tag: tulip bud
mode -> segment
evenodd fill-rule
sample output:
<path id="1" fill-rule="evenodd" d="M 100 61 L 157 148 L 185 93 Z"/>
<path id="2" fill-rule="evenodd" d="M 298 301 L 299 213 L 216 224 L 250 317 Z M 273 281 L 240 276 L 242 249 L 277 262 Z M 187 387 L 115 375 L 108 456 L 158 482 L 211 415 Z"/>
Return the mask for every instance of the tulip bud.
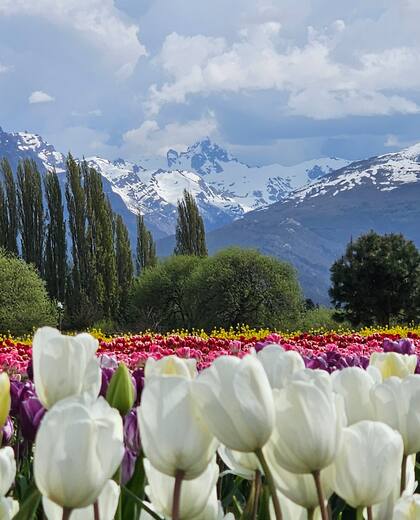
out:
<path id="1" fill-rule="evenodd" d="M 124 363 L 120 363 L 118 368 L 113 375 L 109 384 L 106 394 L 106 399 L 111 406 L 119 411 L 122 416 L 124 416 L 130 411 L 134 404 L 136 396 L 135 394 L 135 390 L 129 370 Z"/>
<path id="2" fill-rule="evenodd" d="M 7 372 L 0 373 L 0 428 L 3 428 L 7 420 L 10 411 L 11 403 L 10 386 L 10 382 Z"/>

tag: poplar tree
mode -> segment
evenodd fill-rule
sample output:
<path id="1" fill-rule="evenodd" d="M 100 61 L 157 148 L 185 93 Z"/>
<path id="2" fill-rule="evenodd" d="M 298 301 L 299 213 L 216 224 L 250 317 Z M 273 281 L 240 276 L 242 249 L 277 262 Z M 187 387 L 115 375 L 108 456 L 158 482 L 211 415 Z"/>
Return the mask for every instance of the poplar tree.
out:
<path id="1" fill-rule="evenodd" d="M 87 290 L 88 278 L 89 255 L 86 234 L 86 220 L 87 216 L 86 199 L 85 193 L 82 182 L 82 172 L 80 167 L 69 153 L 66 163 L 67 171 L 66 196 L 69 227 L 72 245 L 72 263 L 71 272 L 68 278 L 66 297 L 66 306 L 69 317 L 73 325 L 80 326 L 88 324 L 92 314 L 90 301 Z"/>
<path id="2" fill-rule="evenodd" d="M 118 295 L 116 262 L 114 245 L 113 214 L 110 204 L 104 193 L 102 183 L 102 177 L 96 170 L 89 168 L 85 162 L 82 166 L 84 174 L 84 187 L 86 192 L 88 233 L 89 264 L 95 273 L 95 277 L 92 281 L 98 307 L 99 317 L 104 318 L 116 317 L 118 312 Z"/>
<path id="3" fill-rule="evenodd" d="M 5 199 L 7 223 L 5 241 L 5 249 L 16 255 L 18 254 L 17 238 L 18 234 L 18 225 L 19 223 L 17 205 L 17 199 L 16 186 L 12 170 L 8 161 L 5 158 L 0 161 L 0 168 L 3 174 L 5 187 Z"/>
<path id="4" fill-rule="evenodd" d="M 143 272 L 146 268 L 155 266 L 157 262 L 156 250 L 156 246 L 151 233 L 147 228 L 144 221 L 144 217 L 139 211 L 137 218 L 137 240 L 136 263 L 137 274 Z"/>
<path id="5" fill-rule="evenodd" d="M 182 200 L 178 202 L 178 213 L 176 229 L 176 244 L 174 252 L 177 255 L 192 255 L 202 257 L 207 256 L 207 251 L 204 224 L 197 205 L 192 194 L 184 189 L 184 196 Z"/>
<path id="6" fill-rule="evenodd" d="M 45 264 L 44 273 L 50 297 L 63 303 L 65 296 L 65 289 L 67 269 L 66 223 L 65 225 L 64 212 L 61 190 L 59 180 L 55 170 L 47 173 L 44 179 L 45 193 L 48 209 L 48 215 L 47 234 L 45 248 Z"/>
<path id="7" fill-rule="evenodd" d="M 21 239 L 22 258 L 28 263 L 33 263 L 41 274 L 43 271 L 43 251 L 45 222 L 42 191 L 41 176 L 35 162 L 32 160 L 26 159 L 19 163 L 17 171 L 17 188 L 18 210 Z"/>
<path id="8" fill-rule="evenodd" d="M 8 226 L 7 205 L 6 198 L 4 188 L 0 182 L 0 249 L 7 250 L 7 236 Z"/>
<path id="9" fill-rule="evenodd" d="M 115 244 L 116 260 L 118 287 L 119 307 L 119 317 L 123 320 L 127 318 L 128 304 L 129 295 L 133 279 L 133 270 L 132 253 L 128 231 L 121 216 L 116 214 L 115 225 Z"/>

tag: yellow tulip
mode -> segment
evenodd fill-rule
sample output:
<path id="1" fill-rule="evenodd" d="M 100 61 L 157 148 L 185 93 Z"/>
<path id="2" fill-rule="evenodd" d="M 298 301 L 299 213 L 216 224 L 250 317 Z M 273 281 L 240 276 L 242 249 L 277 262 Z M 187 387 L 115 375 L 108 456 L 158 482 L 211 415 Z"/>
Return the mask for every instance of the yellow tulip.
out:
<path id="1" fill-rule="evenodd" d="M 11 402 L 10 389 L 10 382 L 8 374 L 5 372 L 0 373 L 0 430 L 5 424 L 10 411 Z"/>
<path id="2" fill-rule="evenodd" d="M 382 353 L 374 352 L 370 358 L 370 365 L 373 365 L 379 369 L 384 380 L 393 376 L 404 378 L 411 374 L 414 374 L 417 363 L 417 355 L 405 355 L 393 352 Z"/>

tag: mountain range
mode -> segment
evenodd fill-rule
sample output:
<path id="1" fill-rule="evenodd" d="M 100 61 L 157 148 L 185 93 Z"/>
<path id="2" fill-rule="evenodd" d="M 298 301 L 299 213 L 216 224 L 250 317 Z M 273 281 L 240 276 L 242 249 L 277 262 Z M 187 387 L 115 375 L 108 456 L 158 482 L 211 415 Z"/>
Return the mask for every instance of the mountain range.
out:
<path id="1" fill-rule="evenodd" d="M 147 224 L 158 241 L 158 253 L 163 256 L 171 253 L 174 245 L 173 235 L 176 219 L 176 204 L 184 189 L 191 191 L 195 197 L 205 220 L 209 251 L 214 252 L 224 247 L 234 245 L 257 248 L 263 252 L 291 262 L 296 268 L 306 296 L 320 303 L 328 303 L 329 269 L 334 260 L 342 254 L 349 240 L 371 229 L 381 232 L 401 232 L 420 246 L 420 144 L 396 152 L 353 162 L 335 158 L 325 158 L 309 161 L 293 166 L 276 164 L 265 166 L 251 166 L 242 162 L 207 137 L 182 151 L 168 150 L 165 157 L 141 157 L 135 163 L 119 159 L 113 161 L 98 157 L 87 158 L 88 163 L 102 174 L 104 189 L 110 199 L 113 209 L 122 215 L 129 229 L 132 240 L 135 239 L 135 218 L 137 211 L 143 212 Z M 0 130 L 0 157 L 6 156 L 15 169 L 20 158 L 27 157 L 34 159 L 43 171 L 54 167 L 65 184 L 65 156 L 37 135 L 26 132 L 8 133 Z"/>

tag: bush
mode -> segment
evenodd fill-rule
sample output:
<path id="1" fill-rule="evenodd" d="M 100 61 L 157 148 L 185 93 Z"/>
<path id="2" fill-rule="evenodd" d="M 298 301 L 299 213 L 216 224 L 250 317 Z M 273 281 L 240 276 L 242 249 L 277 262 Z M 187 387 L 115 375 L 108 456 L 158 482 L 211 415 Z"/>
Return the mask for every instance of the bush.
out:
<path id="1" fill-rule="evenodd" d="M 19 259 L 0 252 L 0 334 L 9 332 L 16 335 L 24 334 L 30 332 L 35 328 L 46 325 L 56 326 L 58 315 L 56 305 L 49 299 L 45 285 L 34 267 Z"/>
<path id="2" fill-rule="evenodd" d="M 237 248 L 230 248 L 220 252 L 214 256 L 204 259 L 197 267 L 191 277 L 190 291 L 197 304 L 196 327 L 210 330 L 214 327 L 228 327 L 243 323 L 255 328 L 265 327 L 273 329 L 288 328 L 295 328 L 301 316 L 303 301 L 300 287 L 293 267 L 289 264 L 261 254 L 257 251 Z"/>
<path id="3" fill-rule="evenodd" d="M 350 328 L 350 323 L 342 320 L 337 321 L 336 316 L 336 312 L 332 309 L 320 306 L 322 307 L 314 307 L 307 310 L 303 315 L 300 327 L 300 330 L 305 331 L 316 331 L 321 330 L 330 331 Z"/>
<path id="4" fill-rule="evenodd" d="M 134 282 L 131 293 L 130 318 L 131 325 L 138 330 L 150 329 L 158 331 L 165 331 L 178 328 L 192 328 L 195 324 L 195 314 L 197 310 L 190 292 L 190 277 L 199 264 L 204 259 L 193 256 L 179 256 L 170 257 L 153 267 L 147 268 Z"/>

